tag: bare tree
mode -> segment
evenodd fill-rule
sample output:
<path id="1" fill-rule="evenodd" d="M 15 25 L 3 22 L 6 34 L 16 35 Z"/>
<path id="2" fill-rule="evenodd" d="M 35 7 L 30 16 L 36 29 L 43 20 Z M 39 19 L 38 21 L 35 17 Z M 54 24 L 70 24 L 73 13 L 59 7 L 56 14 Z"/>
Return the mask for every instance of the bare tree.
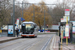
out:
<path id="1" fill-rule="evenodd" d="M 53 8 L 52 12 L 53 14 L 52 19 L 53 17 L 53 24 L 59 24 L 57 23 L 61 21 L 60 20 L 65 14 L 65 9 L 69 9 L 70 7 L 65 4 L 65 2 L 61 3 L 57 3 L 57 5 Z"/>

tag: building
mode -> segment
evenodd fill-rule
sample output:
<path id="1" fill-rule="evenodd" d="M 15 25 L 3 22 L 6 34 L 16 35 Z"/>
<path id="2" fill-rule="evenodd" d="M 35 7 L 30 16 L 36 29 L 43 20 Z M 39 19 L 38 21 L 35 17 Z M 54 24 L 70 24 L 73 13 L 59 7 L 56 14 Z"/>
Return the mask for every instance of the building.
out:
<path id="1" fill-rule="evenodd" d="M 58 32 L 59 28 L 59 25 L 52 25 L 48 30 L 51 32 Z"/>

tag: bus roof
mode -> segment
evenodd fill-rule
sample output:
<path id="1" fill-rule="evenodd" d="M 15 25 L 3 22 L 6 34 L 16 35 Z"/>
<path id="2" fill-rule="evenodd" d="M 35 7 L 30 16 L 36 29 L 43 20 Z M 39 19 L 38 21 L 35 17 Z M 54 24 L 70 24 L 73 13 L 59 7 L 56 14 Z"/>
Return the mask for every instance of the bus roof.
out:
<path id="1" fill-rule="evenodd" d="M 31 23 L 35 24 L 35 23 L 31 21 L 27 22 L 28 21 L 22 23 Z"/>

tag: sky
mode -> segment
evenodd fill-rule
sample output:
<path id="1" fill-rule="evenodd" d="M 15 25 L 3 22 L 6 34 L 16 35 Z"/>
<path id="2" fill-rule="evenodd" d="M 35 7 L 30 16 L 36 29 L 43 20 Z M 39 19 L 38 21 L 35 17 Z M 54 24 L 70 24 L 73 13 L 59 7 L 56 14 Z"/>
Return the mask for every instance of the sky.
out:
<path id="1" fill-rule="evenodd" d="M 57 1 L 57 0 L 43 0 L 46 4 L 53 4 L 57 3 Z M 30 3 L 38 3 L 42 1 L 42 0 L 26 0 Z M 16 0 L 22 2 L 24 0 Z M 62 1 L 63 0 L 59 0 L 58 1 Z"/>
<path id="2" fill-rule="evenodd" d="M 39 3 L 39 2 L 44 1 L 46 4 L 55 4 L 59 2 L 62 2 L 62 0 L 27 0 L 29 3 Z M 47 5 L 48 7 L 55 7 L 55 5 Z M 23 0 L 16 0 L 22 3 Z M 59 1 L 57 2 L 57 1 Z M 25 0 L 26 1 L 26 0 Z"/>

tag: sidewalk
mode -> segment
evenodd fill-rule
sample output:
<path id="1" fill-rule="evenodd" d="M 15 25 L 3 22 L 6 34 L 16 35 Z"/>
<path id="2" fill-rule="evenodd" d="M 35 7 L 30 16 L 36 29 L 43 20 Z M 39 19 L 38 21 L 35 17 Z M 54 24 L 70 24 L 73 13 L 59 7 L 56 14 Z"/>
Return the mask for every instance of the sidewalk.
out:
<path id="1" fill-rule="evenodd" d="M 52 50 L 59 50 L 59 42 L 58 44 L 59 40 L 59 36 L 56 36 L 56 34 L 52 41 L 53 43 L 54 44 L 50 47 L 51 49 Z M 75 50 L 75 44 L 69 43 L 68 42 L 68 47 L 65 42 L 62 44 L 62 47 L 61 46 L 60 49 L 61 50 L 61 49 L 62 48 L 62 50 Z"/>
<path id="2" fill-rule="evenodd" d="M 0 37 L 0 43 L 1 43 L 13 40 L 18 39 L 22 36 L 16 37 L 18 36 L 14 37 Z"/>

